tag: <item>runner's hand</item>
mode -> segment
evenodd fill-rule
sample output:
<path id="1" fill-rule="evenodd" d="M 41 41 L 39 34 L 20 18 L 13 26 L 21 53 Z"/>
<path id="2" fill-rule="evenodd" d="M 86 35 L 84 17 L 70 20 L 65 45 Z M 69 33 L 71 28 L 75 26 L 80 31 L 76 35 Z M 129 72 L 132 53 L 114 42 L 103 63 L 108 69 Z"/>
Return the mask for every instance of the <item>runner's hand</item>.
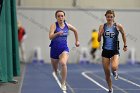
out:
<path id="1" fill-rule="evenodd" d="M 79 47 L 80 45 L 79 41 L 76 41 L 75 44 L 76 47 Z"/>

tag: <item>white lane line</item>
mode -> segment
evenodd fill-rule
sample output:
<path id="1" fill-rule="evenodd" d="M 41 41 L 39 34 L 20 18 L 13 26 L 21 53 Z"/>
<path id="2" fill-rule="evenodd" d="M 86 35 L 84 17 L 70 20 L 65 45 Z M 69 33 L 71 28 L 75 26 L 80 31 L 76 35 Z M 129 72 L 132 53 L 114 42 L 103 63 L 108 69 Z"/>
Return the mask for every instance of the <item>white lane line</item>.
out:
<path id="1" fill-rule="evenodd" d="M 22 92 L 22 88 L 25 75 L 26 69 L 27 64 L 25 63 L 26 64 L 22 64 L 24 65 L 23 70 L 23 72 L 21 74 L 21 80 L 18 93 L 21 93 Z"/>
<path id="2" fill-rule="evenodd" d="M 92 78 L 85 74 L 90 72 L 82 72 L 81 74 L 86 78 L 100 87 L 105 90 L 108 91 L 108 89 L 103 86 Z"/>
<path id="3" fill-rule="evenodd" d="M 70 93 L 75 93 L 74 89 L 66 82 L 66 84 L 70 90 L 72 92 Z"/>
<path id="4" fill-rule="evenodd" d="M 124 74 L 128 76 L 134 78 L 132 79 L 140 80 L 140 78 L 137 76 L 130 75 L 130 73 L 126 73 L 128 72 L 124 73 L 123 74 Z M 121 74 L 122 74 L 122 73 L 121 73 Z"/>
<path id="5" fill-rule="evenodd" d="M 54 71 L 52 74 L 54 77 L 60 88 L 61 88 L 61 84 L 58 78 L 55 73 Z M 65 91 L 63 91 L 63 93 L 68 93 Z"/>
<path id="6" fill-rule="evenodd" d="M 124 81 L 134 85 L 140 88 L 140 85 L 129 80 L 119 76 L 119 80 L 120 79 Z"/>

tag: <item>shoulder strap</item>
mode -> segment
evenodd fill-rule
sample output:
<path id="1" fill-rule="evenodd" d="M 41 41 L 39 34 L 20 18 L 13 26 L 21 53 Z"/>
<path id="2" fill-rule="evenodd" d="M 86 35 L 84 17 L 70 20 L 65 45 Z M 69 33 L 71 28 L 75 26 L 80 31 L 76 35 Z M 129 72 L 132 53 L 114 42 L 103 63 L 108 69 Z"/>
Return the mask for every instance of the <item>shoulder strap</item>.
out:
<path id="1" fill-rule="evenodd" d="M 117 27 L 117 23 L 114 23 L 114 25 L 117 31 L 119 32 Z"/>
<path id="2" fill-rule="evenodd" d="M 105 31 L 106 22 L 105 24 L 104 22 L 103 29 Z"/>
<path id="3" fill-rule="evenodd" d="M 115 21 L 114 26 L 117 26 L 117 23 Z"/>

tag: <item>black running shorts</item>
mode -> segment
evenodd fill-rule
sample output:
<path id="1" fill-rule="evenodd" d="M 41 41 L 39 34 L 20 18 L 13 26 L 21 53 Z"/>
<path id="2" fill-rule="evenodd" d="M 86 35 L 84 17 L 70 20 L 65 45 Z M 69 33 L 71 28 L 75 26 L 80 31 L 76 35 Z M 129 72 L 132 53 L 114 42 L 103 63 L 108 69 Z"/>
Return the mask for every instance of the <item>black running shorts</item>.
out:
<path id="1" fill-rule="evenodd" d="M 102 53 L 102 57 L 109 58 L 113 57 L 115 55 L 119 55 L 119 50 L 109 50 L 103 49 Z"/>

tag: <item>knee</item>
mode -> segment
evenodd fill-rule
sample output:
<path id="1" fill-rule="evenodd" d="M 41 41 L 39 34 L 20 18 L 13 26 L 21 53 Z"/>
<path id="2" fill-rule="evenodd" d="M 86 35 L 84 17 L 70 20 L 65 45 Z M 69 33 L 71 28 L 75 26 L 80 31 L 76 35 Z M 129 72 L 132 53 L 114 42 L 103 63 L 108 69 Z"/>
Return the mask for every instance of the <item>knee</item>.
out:
<path id="1" fill-rule="evenodd" d="M 60 61 L 61 66 L 66 66 L 67 65 L 65 61 Z"/>
<path id="2" fill-rule="evenodd" d="M 109 71 L 105 73 L 106 80 L 109 80 L 110 78 L 110 71 Z"/>
<path id="3" fill-rule="evenodd" d="M 112 70 L 114 71 L 118 69 L 118 67 L 114 65 L 112 65 Z"/>

